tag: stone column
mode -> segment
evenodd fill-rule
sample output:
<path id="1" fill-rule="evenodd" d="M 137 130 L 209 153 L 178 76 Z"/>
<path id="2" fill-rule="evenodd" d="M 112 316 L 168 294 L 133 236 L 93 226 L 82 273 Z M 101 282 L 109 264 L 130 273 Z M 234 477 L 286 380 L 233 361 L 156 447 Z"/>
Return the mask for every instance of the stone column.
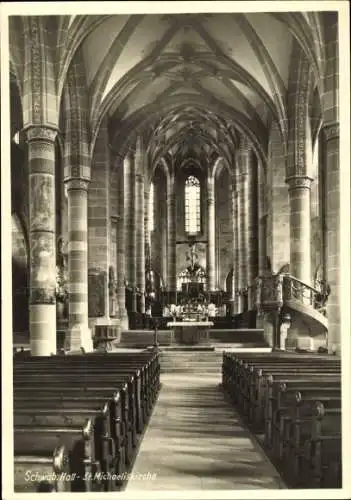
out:
<path id="1" fill-rule="evenodd" d="M 144 185 L 144 232 L 145 244 L 144 242 L 145 248 L 145 265 L 150 265 L 151 249 L 151 234 L 149 230 L 149 214 L 150 192 L 150 184 L 145 182 Z"/>
<path id="2" fill-rule="evenodd" d="M 236 313 L 238 314 L 242 312 L 242 302 L 243 304 L 242 296 L 238 292 L 243 286 L 242 261 L 243 258 L 241 250 L 241 243 L 242 237 L 240 227 L 241 227 L 240 220 L 240 194 L 238 190 L 236 190 L 234 195 L 235 211 L 236 216 L 235 233 L 236 237 L 235 238 L 236 247 L 235 245 L 235 265 L 236 287 Z"/>
<path id="3" fill-rule="evenodd" d="M 340 230 L 342 231 L 340 224 L 340 172 L 339 149 L 339 125 L 336 121 L 325 125 L 323 130 L 326 180 L 324 204 L 326 204 L 326 258 L 327 262 L 326 271 L 326 280 L 330 287 L 330 293 L 327 304 L 328 330 L 328 351 L 340 353 L 341 349 L 340 288 Z"/>
<path id="4" fill-rule="evenodd" d="M 132 312 L 137 312 L 137 295 L 135 289 L 137 286 L 137 226 L 138 222 L 137 217 L 137 206 L 138 202 L 137 197 L 137 187 L 135 155 L 133 154 L 131 158 L 131 174 L 130 178 L 131 184 L 131 212 L 130 241 L 130 262 L 131 284 L 133 288 L 132 301 Z"/>
<path id="5" fill-rule="evenodd" d="M 311 232 L 310 223 L 310 194 L 311 178 L 304 176 L 288 177 L 286 181 L 288 183 L 289 189 L 290 217 L 290 266 L 291 274 L 307 284 L 310 284 L 311 276 L 310 239 Z"/>
<path id="6" fill-rule="evenodd" d="M 248 309 L 251 310 L 253 306 L 252 301 L 252 289 L 255 279 L 258 275 L 258 190 L 257 167 L 257 162 L 251 150 L 250 157 L 250 162 L 248 166 L 248 189 L 247 206 L 248 216 L 247 265 L 247 283 L 249 288 L 248 297 Z"/>
<path id="7" fill-rule="evenodd" d="M 137 172 L 136 177 L 136 191 L 135 195 L 136 205 L 136 229 L 135 227 L 136 235 L 136 274 L 137 278 L 136 283 L 141 293 L 140 312 L 145 314 L 145 238 L 144 215 L 144 176 Z"/>
<path id="8" fill-rule="evenodd" d="M 124 201 L 124 171 L 121 171 L 118 180 L 118 208 L 119 216 L 117 220 L 117 294 L 119 314 L 120 323 L 122 332 L 129 329 L 129 324 L 125 300 L 125 283 L 126 273 L 125 250 L 125 224 Z"/>
<path id="9" fill-rule="evenodd" d="M 158 213 L 156 215 L 156 220 L 159 225 L 161 234 L 160 237 L 161 259 L 161 263 L 160 268 L 161 272 L 164 282 L 168 284 L 168 240 L 167 227 L 168 229 L 167 220 L 167 196 L 166 189 L 160 193 L 160 187 L 158 187 L 158 201 L 157 205 L 158 209 Z M 160 211 L 162 206 L 162 212 Z"/>
<path id="10" fill-rule="evenodd" d="M 168 250 L 167 254 L 168 262 L 168 270 L 167 275 L 168 283 L 167 281 L 169 291 L 174 292 L 176 291 L 177 280 L 176 273 L 176 207 L 175 186 L 175 182 L 173 178 L 169 178 L 167 182 L 167 222 Z"/>
<path id="11" fill-rule="evenodd" d="M 232 233 L 233 249 L 233 265 L 232 288 L 232 295 L 231 299 L 232 303 L 232 308 L 231 312 L 233 316 L 238 313 L 237 306 L 237 298 L 236 294 L 238 275 L 238 270 L 237 259 L 238 255 L 237 228 L 237 196 L 236 187 L 234 183 L 232 183 L 231 188 L 231 201 L 232 223 L 232 227 L 233 235 Z"/>
<path id="12" fill-rule="evenodd" d="M 66 340 L 66 348 L 72 351 L 76 351 L 83 347 L 87 352 L 93 350 L 91 331 L 88 326 L 88 192 L 89 178 L 66 178 L 65 183 L 68 199 L 68 264 L 69 286 L 69 331 Z"/>
<path id="13" fill-rule="evenodd" d="M 267 244 L 266 239 L 266 222 L 265 191 L 265 176 L 262 163 L 263 162 L 259 161 L 258 166 L 258 222 L 258 262 L 259 274 L 262 274 L 266 267 Z"/>
<path id="14" fill-rule="evenodd" d="M 237 174 L 238 196 L 239 198 L 238 203 L 239 207 L 238 212 L 239 238 L 238 236 L 239 255 L 238 257 L 239 273 L 238 288 L 243 289 L 247 287 L 249 279 L 248 268 L 249 242 L 249 212 L 248 199 L 249 195 L 248 184 L 248 172 L 250 157 L 250 152 L 248 143 L 246 139 L 242 137 L 240 147 L 237 153 Z M 239 296 L 239 311 L 243 313 L 243 297 Z"/>
<path id="15" fill-rule="evenodd" d="M 132 159 L 131 153 L 129 153 L 124 157 L 123 168 L 123 191 L 124 221 L 124 232 L 125 266 L 125 278 L 130 286 L 132 283 L 132 272 L 131 268 L 132 248 L 133 243 L 132 236 L 132 227 L 133 223 L 132 218 L 132 214 L 133 210 L 132 205 L 133 202 L 132 197 L 131 181 Z"/>
<path id="16" fill-rule="evenodd" d="M 27 129 L 29 169 L 29 234 L 30 256 L 30 286 L 29 309 L 29 322 L 31 354 L 37 356 L 46 356 L 56 352 L 56 255 L 55 212 L 55 144 L 56 130 L 44 127 L 36 126 Z"/>
<path id="17" fill-rule="evenodd" d="M 136 287 L 136 240 L 135 199 L 135 170 L 134 155 L 129 151 L 124 160 L 124 196 L 125 218 L 125 245 L 126 267 L 126 279 L 130 287 Z M 136 295 L 133 291 L 132 298 L 132 312 L 136 312 Z"/>
<path id="18" fill-rule="evenodd" d="M 245 287 L 249 284 L 249 268 L 248 264 L 249 254 L 249 174 L 249 159 L 250 151 L 246 149 L 244 144 L 238 152 L 238 179 L 240 203 L 240 210 L 239 214 L 240 226 L 240 247 L 239 264 L 241 269 L 242 279 L 242 286 Z"/>
<path id="19" fill-rule="evenodd" d="M 207 291 L 214 291 L 215 287 L 215 262 L 216 264 L 215 255 L 215 204 L 214 181 L 214 177 L 208 177 L 207 182 L 207 207 L 208 229 L 207 254 Z"/>

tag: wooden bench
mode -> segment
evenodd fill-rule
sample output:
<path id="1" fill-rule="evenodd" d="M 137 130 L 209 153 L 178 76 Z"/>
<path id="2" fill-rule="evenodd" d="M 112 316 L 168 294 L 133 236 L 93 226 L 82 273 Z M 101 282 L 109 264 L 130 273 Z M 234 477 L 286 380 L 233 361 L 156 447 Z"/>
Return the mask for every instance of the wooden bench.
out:
<path id="1" fill-rule="evenodd" d="M 337 405 L 341 398 L 341 387 L 340 382 L 320 381 L 313 380 L 306 383 L 299 383 L 299 381 L 292 381 L 288 383 L 278 383 L 273 391 L 272 412 L 272 438 L 271 445 L 276 458 L 280 460 L 283 459 L 284 449 L 287 444 L 285 436 L 289 434 L 288 427 L 291 423 L 291 413 L 296 397 L 296 389 L 301 388 L 304 399 L 314 401 L 318 399 L 326 400 L 330 405 L 334 400 Z"/>
<path id="2" fill-rule="evenodd" d="M 71 477 L 70 484 L 71 491 L 101 491 L 101 485 L 99 481 L 93 479 L 96 473 L 100 471 L 99 463 L 96 459 L 95 454 L 93 431 L 93 420 L 87 419 L 83 426 L 76 426 L 67 424 L 63 427 L 40 426 L 33 424 L 18 426 L 14 426 L 14 455 L 19 456 L 38 455 L 41 457 L 49 456 L 53 450 L 64 445 L 68 452 Z"/>
<path id="3" fill-rule="evenodd" d="M 130 359 L 126 359 L 119 355 L 117 359 L 118 363 L 117 369 L 123 366 L 130 368 L 140 368 L 141 374 L 141 404 L 145 420 L 149 417 L 152 408 L 160 388 L 159 377 L 159 361 L 153 354 L 152 358 L 150 354 L 142 356 L 149 361 L 144 366 L 140 364 L 138 360 Z M 54 359 L 56 364 L 59 363 L 59 372 L 64 367 L 68 367 L 71 372 L 75 367 L 79 367 L 85 372 L 92 369 L 96 369 L 96 365 L 100 365 L 102 371 L 108 372 L 115 368 L 116 360 L 116 356 L 108 354 L 108 356 L 104 355 L 96 355 L 80 357 L 81 356 L 69 357 L 69 356 L 45 358 L 35 363 L 29 361 L 21 364 L 17 364 L 15 368 L 16 373 L 25 371 L 25 373 L 38 370 L 38 363 L 40 367 L 51 367 Z M 105 367 L 108 363 L 109 369 L 101 366 L 103 362 Z M 106 357 L 110 361 L 104 361 Z"/>
<path id="4" fill-rule="evenodd" d="M 291 421 L 288 427 L 287 438 L 287 446 L 285 464 L 286 474 L 292 484 L 298 486 L 305 486 L 309 483 L 312 487 L 323 482 L 322 473 L 326 468 L 329 459 L 330 467 L 335 469 L 335 465 L 341 470 L 341 454 L 339 454 L 341 438 L 341 398 L 319 398 L 318 402 L 313 398 L 302 398 L 301 393 L 296 393 L 296 403 L 291 412 Z M 330 473 L 329 482 L 333 482 L 335 488 L 338 481 L 339 474 Z M 323 443 L 323 452 L 321 449 Z"/>
<path id="5" fill-rule="evenodd" d="M 14 414 L 14 427 L 27 427 L 33 425 L 37 426 L 62 428 L 68 424 L 77 427 L 82 427 L 87 419 L 92 419 L 93 423 L 94 445 L 96 460 L 99 461 L 102 471 L 106 480 L 103 481 L 105 490 L 110 492 L 113 488 L 108 473 L 115 470 L 115 462 L 117 454 L 115 448 L 115 442 L 112 436 L 110 417 L 110 410 L 107 401 L 100 410 L 77 408 L 70 408 L 66 406 L 64 408 L 50 407 L 48 403 L 45 408 L 31 408 L 26 405 L 23 407 L 16 407 Z"/>
<path id="6" fill-rule="evenodd" d="M 142 432 L 155 402 L 160 385 L 159 380 L 160 371 L 159 354 L 153 350 L 141 353 L 91 354 L 92 355 L 33 357 L 14 360 L 14 417 L 17 425 L 16 429 L 32 427 L 39 431 L 36 426 L 47 432 L 48 422 L 55 430 L 81 424 L 84 417 L 90 417 L 94 429 L 93 438 L 96 469 L 100 465 L 101 471 L 111 471 L 119 474 L 128 470 L 132 462 L 134 450 L 137 444 L 136 434 Z M 104 483 L 104 490 L 114 489 L 114 485 Z M 101 418 L 101 407 L 105 404 L 104 419 Z"/>
<path id="7" fill-rule="evenodd" d="M 128 445 L 125 426 L 123 421 L 122 414 L 121 395 L 119 391 L 114 393 L 110 398 L 110 391 L 104 394 L 103 391 L 94 395 L 86 393 L 82 394 L 79 388 L 76 393 L 68 395 L 63 395 L 50 392 L 37 393 L 29 397 L 26 390 L 24 394 L 20 392 L 14 395 L 14 419 L 18 410 L 38 413 L 42 411 L 56 411 L 65 415 L 75 412 L 83 414 L 88 411 L 95 411 L 97 415 L 100 407 L 107 402 L 109 409 L 110 431 L 110 436 L 105 436 L 100 447 L 103 461 L 107 457 L 106 461 L 110 463 L 110 467 L 113 473 L 120 474 L 127 471 L 126 457 Z M 112 458 L 110 452 L 114 454 Z"/>
<path id="8" fill-rule="evenodd" d="M 52 452 L 39 454 L 35 455 L 31 453 L 25 454 L 19 454 L 14 456 L 14 492 L 70 492 L 69 469 L 69 457 L 66 448 L 61 445 Z"/>
<path id="9" fill-rule="evenodd" d="M 146 382 L 142 382 L 141 371 L 130 368 L 114 367 L 106 374 L 106 370 L 93 368 L 87 373 L 85 367 L 74 367 L 70 369 L 64 368 L 59 370 L 60 375 L 59 379 L 55 370 L 51 367 L 45 369 L 41 369 L 40 373 L 32 373 L 28 377 L 28 372 L 25 374 L 21 372 L 14 375 L 14 385 L 18 382 L 21 387 L 25 387 L 28 384 L 40 385 L 43 375 L 49 384 L 60 385 L 61 381 L 65 381 L 68 385 L 77 381 L 84 382 L 84 387 L 96 386 L 97 382 L 106 385 L 123 382 L 127 382 L 129 386 L 129 391 L 128 396 L 131 415 L 135 422 L 136 428 L 135 432 L 141 433 L 149 415 L 150 411 L 150 404 L 153 405 L 154 401 L 153 399 L 146 405 L 144 387 Z"/>
<path id="10" fill-rule="evenodd" d="M 29 399 L 33 399 L 37 403 L 39 398 L 44 398 L 45 404 L 52 399 L 66 401 L 75 398 L 83 399 L 89 396 L 103 396 L 106 400 L 111 397 L 114 392 L 119 391 L 120 396 L 119 400 L 121 408 L 111 407 L 113 411 L 112 420 L 115 425 L 113 437 L 115 441 L 116 452 L 119 456 L 120 462 L 119 467 L 123 468 L 131 463 L 133 452 L 133 447 L 136 443 L 136 434 L 135 419 L 131 403 L 132 399 L 131 394 L 134 391 L 128 385 L 126 377 L 122 377 L 119 381 L 115 380 L 113 385 L 109 382 L 107 386 L 92 386 L 89 381 L 86 386 L 81 382 L 70 379 L 60 382 L 58 381 L 56 385 L 48 382 L 44 388 L 37 384 L 32 383 L 27 386 L 17 387 L 14 384 L 14 406 L 15 410 L 17 398 L 21 396 L 26 398 L 26 403 Z M 35 392 L 35 399 L 28 397 L 28 389 L 31 393 Z M 119 436 L 116 432 L 120 432 Z M 124 459 L 125 465 L 122 463 Z"/>
<path id="11" fill-rule="evenodd" d="M 254 431 L 264 436 L 264 444 L 270 457 L 288 479 L 288 484 L 296 487 L 301 484 L 311 488 L 313 484 L 324 485 L 340 485 L 341 469 L 340 463 L 341 455 L 340 437 L 341 393 L 341 360 L 330 356 L 307 356 L 268 354 L 251 354 L 223 353 L 222 374 L 223 387 L 249 424 L 254 424 Z M 318 418 L 313 416 L 313 410 L 317 399 L 324 409 L 324 428 L 318 427 Z M 331 465 L 330 469 L 325 469 L 328 461 Z M 298 390 L 300 400 L 295 398 Z M 329 479 L 323 481 L 326 474 Z"/>
<path id="12" fill-rule="evenodd" d="M 315 405 L 312 424 L 312 433 L 309 452 L 311 468 L 311 472 L 313 479 L 312 487 L 321 488 L 338 488 L 342 486 L 342 467 L 341 460 L 342 452 L 341 429 L 341 411 L 337 408 L 326 410 L 325 405 L 319 401 Z M 329 427 L 332 420 L 332 428 Z"/>

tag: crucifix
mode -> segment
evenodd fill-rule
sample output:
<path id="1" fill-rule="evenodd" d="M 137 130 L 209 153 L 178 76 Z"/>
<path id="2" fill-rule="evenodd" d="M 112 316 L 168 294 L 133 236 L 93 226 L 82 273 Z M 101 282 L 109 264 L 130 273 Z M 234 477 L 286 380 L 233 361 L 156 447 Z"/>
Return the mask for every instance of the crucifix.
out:
<path id="1" fill-rule="evenodd" d="M 198 254 L 196 250 L 196 243 L 194 242 L 189 245 L 190 248 L 189 249 L 187 257 L 187 260 L 190 261 L 191 265 L 191 269 L 194 269 L 195 263 L 197 262 L 198 258 Z"/>

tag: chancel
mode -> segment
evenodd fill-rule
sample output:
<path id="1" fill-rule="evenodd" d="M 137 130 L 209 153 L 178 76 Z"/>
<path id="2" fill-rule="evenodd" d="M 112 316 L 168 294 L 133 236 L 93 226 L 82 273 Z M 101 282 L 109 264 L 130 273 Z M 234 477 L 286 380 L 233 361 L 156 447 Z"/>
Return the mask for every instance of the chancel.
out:
<path id="1" fill-rule="evenodd" d="M 26 481 L 26 471 L 67 473 L 70 481 L 54 476 L 48 486 L 54 491 L 230 490 L 234 489 L 341 488 L 341 294 L 339 116 L 338 11 L 319 11 L 319 2 L 307 12 L 236 12 L 197 14 L 18 15 L 9 17 L 12 243 L 14 467 L 15 490 L 22 492 L 46 488 L 42 481 Z"/>

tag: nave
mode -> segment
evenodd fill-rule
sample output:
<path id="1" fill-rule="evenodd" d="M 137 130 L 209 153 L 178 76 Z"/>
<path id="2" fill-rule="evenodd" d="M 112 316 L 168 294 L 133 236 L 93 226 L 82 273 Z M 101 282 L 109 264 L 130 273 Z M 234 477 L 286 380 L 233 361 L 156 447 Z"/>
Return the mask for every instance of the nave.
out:
<path id="1" fill-rule="evenodd" d="M 14 357 L 14 415 L 15 491 L 68 491 L 229 490 L 300 488 L 342 488 L 341 421 L 341 373 L 340 358 L 328 355 L 267 352 L 176 351 L 169 353 L 168 360 L 166 354 L 155 347 L 144 350 L 123 350 L 119 352 L 41 357 L 18 355 Z"/>
<path id="2" fill-rule="evenodd" d="M 147 490 L 218 490 L 276 489 L 284 488 L 284 484 L 276 470 L 268 460 L 263 451 L 246 427 L 236 410 L 228 402 L 219 388 L 220 378 L 216 373 L 202 374 L 171 373 L 163 375 L 161 392 L 140 448 L 126 491 Z M 155 475 L 155 479 L 147 480 L 148 472 Z"/>

